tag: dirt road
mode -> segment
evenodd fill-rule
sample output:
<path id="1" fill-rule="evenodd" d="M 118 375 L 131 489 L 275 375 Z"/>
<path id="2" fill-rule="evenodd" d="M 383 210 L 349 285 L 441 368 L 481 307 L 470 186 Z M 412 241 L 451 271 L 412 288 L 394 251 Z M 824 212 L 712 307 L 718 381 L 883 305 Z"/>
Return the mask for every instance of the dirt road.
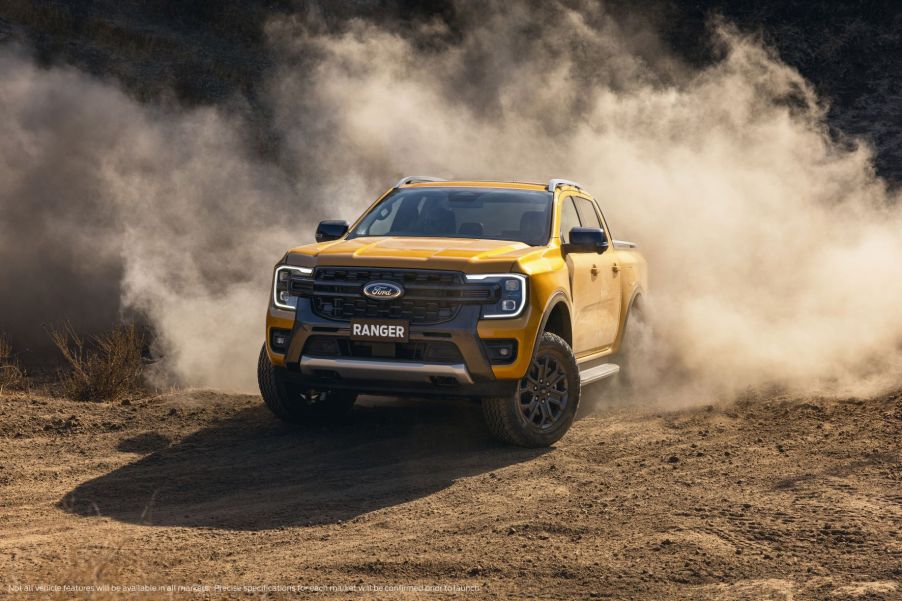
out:
<path id="1" fill-rule="evenodd" d="M 692 599 L 902 599 L 902 392 L 877 399 L 837 401 L 773 398 L 672 412 L 614 408 L 582 419 L 556 448 L 545 451 L 506 448 L 492 441 L 479 420 L 478 407 L 449 402 L 364 400 L 346 425 L 312 431 L 281 425 L 253 397 L 194 391 L 111 404 L 76 403 L 32 394 L 0 397 L 0 586 L 4 592 L 43 585 L 207 586 L 460 586 L 457 597 Z M 403 596 L 429 599 L 435 592 L 410 588 Z M 332 591 L 319 596 L 349 598 L 356 596 Z M 366 596 L 392 597 L 396 594 L 377 591 Z"/>

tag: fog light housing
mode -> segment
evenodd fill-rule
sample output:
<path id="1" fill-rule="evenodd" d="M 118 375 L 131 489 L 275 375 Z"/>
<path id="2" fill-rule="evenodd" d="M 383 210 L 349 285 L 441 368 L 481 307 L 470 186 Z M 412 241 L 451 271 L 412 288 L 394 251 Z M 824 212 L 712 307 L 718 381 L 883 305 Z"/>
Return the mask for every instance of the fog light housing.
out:
<path id="1" fill-rule="evenodd" d="M 489 360 L 491 364 L 510 364 L 516 359 L 517 353 L 517 341 L 513 339 L 492 339 L 483 341 Z"/>
<path id="2" fill-rule="evenodd" d="M 291 337 L 291 331 L 289 330 L 272 328 L 270 331 L 270 346 L 273 351 L 284 354 L 289 346 Z"/>

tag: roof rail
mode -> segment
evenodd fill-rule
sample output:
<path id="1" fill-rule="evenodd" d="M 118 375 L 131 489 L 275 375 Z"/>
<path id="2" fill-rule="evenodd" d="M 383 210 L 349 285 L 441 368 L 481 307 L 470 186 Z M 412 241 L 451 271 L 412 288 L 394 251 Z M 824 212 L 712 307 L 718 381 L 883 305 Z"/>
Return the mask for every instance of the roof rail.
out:
<path id="1" fill-rule="evenodd" d="M 554 192 L 557 187 L 562 186 L 571 186 L 582 190 L 586 189 L 582 185 L 576 182 L 570 180 L 564 179 L 550 179 L 547 187 L 548 191 Z"/>
<path id="2" fill-rule="evenodd" d="M 398 188 L 404 185 L 415 183 L 426 182 L 439 182 L 448 181 L 444 179 L 428 176 L 408 176 L 401 179 L 396 183 L 394 187 Z"/>

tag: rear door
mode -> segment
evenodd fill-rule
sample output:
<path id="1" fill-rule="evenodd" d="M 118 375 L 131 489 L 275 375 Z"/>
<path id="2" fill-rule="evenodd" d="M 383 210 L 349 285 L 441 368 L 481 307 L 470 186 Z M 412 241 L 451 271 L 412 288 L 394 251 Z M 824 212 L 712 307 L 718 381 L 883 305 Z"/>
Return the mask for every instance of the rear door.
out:
<path id="1" fill-rule="evenodd" d="M 622 303 L 620 269 L 613 245 L 613 239 L 609 232 L 605 231 L 609 242 L 609 249 L 600 255 L 594 253 L 583 255 L 588 258 L 590 282 L 588 286 L 597 301 L 598 305 L 595 310 L 594 318 L 598 320 L 592 325 L 592 330 L 596 335 L 597 348 L 608 347 L 614 343 L 618 330 Z M 582 226 L 605 230 L 601 214 L 594 201 L 587 198 L 573 197 Z"/>

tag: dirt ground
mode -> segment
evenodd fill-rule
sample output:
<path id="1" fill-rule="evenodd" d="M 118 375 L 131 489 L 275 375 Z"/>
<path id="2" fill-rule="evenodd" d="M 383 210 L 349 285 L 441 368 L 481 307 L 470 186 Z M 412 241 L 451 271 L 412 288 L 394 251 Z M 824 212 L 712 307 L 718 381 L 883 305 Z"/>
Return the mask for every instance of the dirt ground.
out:
<path id="1" fill-rule="evenodd" d="M 106 598 L 105 586 L 142 587 L 197 586 L 191 597 L 245 596 L 242 586 L 264 597 L 283 597 L 287 587 L 345 587 L 315 594 L 321 598 L 449 596 L 427 587 L 458 587 L 455 597 L 691 599 L 902 599 L 902 392 L 875 399 L 835 401 L 775 397 L 671 412 L 610 407 L 578 421 L 568 436 L 553 449 L 540 451 L 504 447 L 492 441 L 475 406 L 453 402 L 364 399 L 346 424 L 310 431 L 280 424 L 264 409 L 258 397 L 192 390 L 110 404 L 77 403 L 31 393 L 0 396 L 0 586 L 3 592 L 58 586 L 96 586 Z M 153 597 L 184 596 L 159 587 Z"/>

